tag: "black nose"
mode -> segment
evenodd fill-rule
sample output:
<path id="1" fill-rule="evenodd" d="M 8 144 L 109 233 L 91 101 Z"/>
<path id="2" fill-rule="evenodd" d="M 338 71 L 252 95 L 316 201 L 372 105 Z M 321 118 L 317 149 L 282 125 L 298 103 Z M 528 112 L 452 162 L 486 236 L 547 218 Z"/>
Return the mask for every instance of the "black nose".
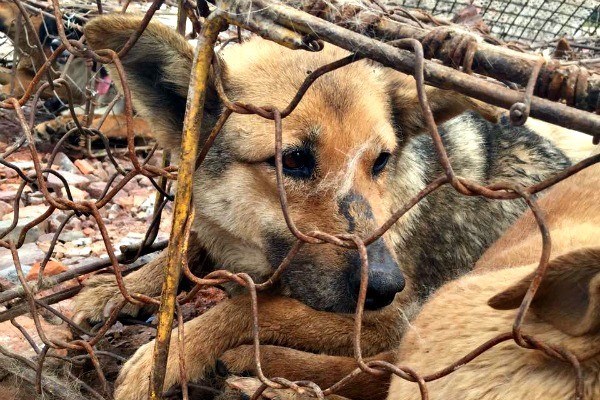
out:
<path id="1" fill-rule="evenodd" d="M 62 43 L 60 39 L 56 38 L 55 38 L 50 42 L 50 46 L 53 52 L 54 51 L 62 44 Z"/>
<path id="2" fill-rule="evenodd" d="M 367 251 L 369 263 L 369 275 L 365 304 L 365 308 L 369 310 L 376 310 L 391 304 L 396 294 L 404 289 L 405 285 L 405 281 L 402 272 L 385 245 L 382 239 L 379 239 L 368 246 Z M 357 297 L 360 289 L 360 264 L 351 275 L 351 285 Z"/>

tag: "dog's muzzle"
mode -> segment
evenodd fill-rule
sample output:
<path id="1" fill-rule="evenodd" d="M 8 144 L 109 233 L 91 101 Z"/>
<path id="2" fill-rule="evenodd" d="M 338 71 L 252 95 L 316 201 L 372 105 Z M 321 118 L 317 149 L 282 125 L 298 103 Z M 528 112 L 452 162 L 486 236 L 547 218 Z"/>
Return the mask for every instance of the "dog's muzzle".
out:
<path id="1" fill-rule="evenodd" d="M 56 58 L 56 62 L 61 63 L 59 64 L 64 64 L 67 62 L 69 55 L 70 57 L 70 52 L 69 52 L 65 50 Z M 59 48 L 62 43 L 60 39 L 56 38 L 51 41 L 50 45 L 50 49 L 54 52 L 55 50 Z"/>
<path id="2" fill-rule="evenodd" d="M 405 286 L 405 280 L 399 266 L 394 259 L 381 238 L 368 246 L 367 250 L 369 265 L 368 283 L 365 304 L 365 308 L 369 310 L 376 310 L 384 307 L 392 303 L 396 294 L 402 291 Z M 360 266 L 357 270 L 352 271 L 350 278 L 351 287 L 358 299 L 360 285 Z"/>

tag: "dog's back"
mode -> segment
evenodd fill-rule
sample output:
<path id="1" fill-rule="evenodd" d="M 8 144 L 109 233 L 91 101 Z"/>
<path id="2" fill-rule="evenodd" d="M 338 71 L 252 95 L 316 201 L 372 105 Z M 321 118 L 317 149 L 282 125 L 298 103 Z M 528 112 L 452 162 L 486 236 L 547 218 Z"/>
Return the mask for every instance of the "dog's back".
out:
<path id="1" fill-rule="evenodd" d="M 403 240 L 399 251 L 406 263 L 415 267 L 407 271 L 421 299 L 425 299 L 444 283 L 457 278 L 470 271 L 478 258 L 527 208 L 523 200 L 499 201 L 477 196 L 464 196 L 448 185 L 429 195 L 418 204 L 412 214 L 412 224 L 398 224 Z M 505 183 L 526 187 L 539 182 L 557 173 L 570 165 L 569 158 L 550 141 L 527 127 L 513 127 L 505 117 L 496 124 L 491 123 L 472 112 L 467 112 L 440 126 L 440 133 L 455 173 L 464 178 L 486 185 Z M 399 178 L 407 175 L 407 171 L 426 177 L 422 182 L 397 191 L 417 191 L 444 173 L 438 161 L 432 140 L 427 134 L 413 138 L 408 144 L 400 164 L 402 171 L 396 174 Z M 411 163 L 411 156 L 416 160 Z M 408 195 L 404 203 L 408 202 Z"/>
<path id="2" fill-rule="evenodd" d="M 585 387 L 585 399 L 600 398 L 600 384 L 597 379 L 600 368 L 597 355 L 600 345 L 598 302 L 600 281 L 600 247 L 592 247 L 600 234 L 600 207 L 596 193 L 600 184 L 600 166 L 593 166 L 551 189 L 547 196 L 540 200 L 540 206 L 546 211 L 554 247 L 548 271 L 523 324 L 523 332 L 538 337 L 548 344 L 558 346 L 574 354 L 581 362 Z M 410 366 L 423 375 L 437 371 L 455 362 L 478 346 L 504 332 L 510 332 L 520 303 L 531 281 L 531 274 L 537 265 L 541 247 L 540 233 L 529 211 L 484 256 L 478 265 L 478 271 L 442 287 L 423 308 L 404 338 L 398 352 L 398 364 Z M 573 397 L 576 382 L 573 368 L 567 363 L 548 358 L 542 352 L 524 349 L 511 340 L 494 347 L 444 378 L 427 384 L 432 398 L 463 399 L 566 399 Z M 390 387 L 389 400 L 421 399 L 418 388 L 415 384 L 395 377 Z"/>

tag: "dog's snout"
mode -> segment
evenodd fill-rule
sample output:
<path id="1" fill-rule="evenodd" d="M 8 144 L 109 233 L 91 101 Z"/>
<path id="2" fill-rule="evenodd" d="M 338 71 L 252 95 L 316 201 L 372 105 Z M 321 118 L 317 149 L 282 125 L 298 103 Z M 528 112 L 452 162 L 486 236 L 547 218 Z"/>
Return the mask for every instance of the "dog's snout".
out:
<path id="1" fill-rule="evenodd" d="M 55 38 L 50 41 L 50 45 L 49 46 L 52 52 L 56 51 L 59 47 L 60 47 L 62 43 L 60 39 L 56 38 Z M 64 64 L 68 58 L 70 54 L 67 50 L 64 50 L 57 58 L 57 62 L 62 63 Z"/>
<path id="2" fill-rule="evenodd" d="M 51 40 L 50 44 L 50 48 L 54 51 L 59 48 L 62 43 L 60 39 L 56 38 L 55 38 Z"/>
<path id="3" fill-rule="evenodd" d="M 376 310 L 391 304 L 396 294 L 404 289 L 405 285 L 405 281 L 400 268 L 385 245 L 382 239 L 378 239 L 367 248 L 369 264 L 369 275 L 365 304 L 365 308 L 369 310 Z M 357 297 L 360 287 L 360 264 L 351 275 L 351 284 Z"/>

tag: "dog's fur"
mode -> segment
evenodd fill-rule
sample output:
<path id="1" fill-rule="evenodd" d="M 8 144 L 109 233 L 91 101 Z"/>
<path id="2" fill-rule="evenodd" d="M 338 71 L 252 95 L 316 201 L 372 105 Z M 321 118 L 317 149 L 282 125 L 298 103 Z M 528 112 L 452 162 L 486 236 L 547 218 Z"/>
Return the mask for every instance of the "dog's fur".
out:
<path id="1" fill-rule="evenodd" d="M 423 123 L 413 78 L 364 59 L 321 77 L 311 86 L 294 112 L 283 121 L 283 151 L 300 150 L 313 156 L 317 167 L 302 179 L 286 176 L 285 183 L 291 216 L 301 230 L 368 235 L 422 188 L 442 173 Z M 464 197 L 445 186 L 421 202 L 368 248 L 370 263 L 368 303 L 372 309 L 364 319 L 363 346 L 366 356 L 397 347 L 408 319 L 438 286 L 469 271 L 482 252 L 525 210 L 523 201 L 490 201 L 477 197 Z M 273 123 L 257 116 L 232 114 L 194 178 L 194 239 L 216 267 L 250 274 L 257 282 L 267 279 L 295 241 L 283 219 L 275 184 Z M 300 251 L 272 292 L 260 296 L 261 339 L 268 344 L 281 344 L 301 350 L 337 355 L 351 355 L 353 318 L 358 284 L 359 253 L 329 245 L 306 246 Z M 458 175 L 483 183 L 507 181 L 523 185 L 535 183 L 570 164 L 566 155 L 526 128 L 511 128 L 505 120 L 495 126 L 469 110 L 474 110 L 491 120 L 495 110 L 455 93 L 427 87 L 428 100 L 438 123 L 446 122 L 440 130 L 454 167 Z M 175 150 L 179 145 L 193 53 L 183 38 L 160 24 L 152 23 L 123 61 L 137 109 L 150 120 L 164 146 Z M 260 39 L 253 39 L 241 45 L 228 47 L 221 59 L 223 83 L 229 98 L 248 103 L 285 108 L 309 72 L 348 54 L 329 44 L 319 53 L 290 50 Z M 248 295 L 237 295 L 185 325 L 186 365 L 190 379 L 198 379 L 224 350 L 250 341 L 251 325 Z M 76 299 L 77 319 L 101 320 L 112 304 L 122 298 L 112 277 L 94 277 Z M 109 16 L 90 21 L 84 28 L 90 47 L 119 49 L 140 24 L 140 18 Z M 143 346 L 125 366 L 119 378 L 116 399 L 146 399 L 153 343 Z M 163 261 L 159 260 L 124 278 L 129 291 L 154 296 L 160 294 Z M 210 77 L 201 137 L 205 137 L 222 109 Z M 165 385 L 170 387 L 178 382 L 177 346 L 172 343 Z M 383 151 L 392 153 L 386 167 L 376 177 L 372 172 L 374 163 Z M 129 304 L 124 311 L 134 315 L 140 310 Z M 389 307 L 378 309 L 392 301 L 393 294 L 404 288 Z"/>
<path id="2" fill-rule="evenodd" d="M 600 398 L 600 357 L 599 311 L 600 255 L 598 240 L 600 233 L 600 206 L 598 196 L 600 166 L 593 166 L 554 188 L 539 202 L 546 215 L 553 243 L 552 260 L 523 325 L 523 332 L 571 352 L 580 360 L 584 379 L 584 399 Z M 457 360 L 478 345 L 504 331 L 510 331 L 520 304 L 529 285 L 541 251 L 540 233 L 532 213 L 528 213 L 511 228 L 486 254 L 477 265 L 478 271 L 441 288 L 425 306 L 404 338 L 397 358 L 402 365 L 409 365 L 424 374 L 438 370 Z M 429 383 L 428 387 L 433 398 L 486 399 L 544 399 L 555 400 L 571 398 L 575 391 L 575 376 L 572 367 L 567 363 L 551 359 L 540 352 L 524 349 L 510 341 L 498 345 L 443 379 Z M 416 386 L 393 377 L 388 400 L 421 399 Z"/>
<path id="3" fill-rule="evenodd" d="M 98 128 L 107 138 L 127 139 L 127 131 L 126 116 L 123 114 L 111 114 L 103 120 L 103 116 L 95 116 L 89 125 L 94 128 Z M 71 116 L 61 115 L 49 121 L 42 122 L 34 127 L 34 131 L 40 138 L 49 137 L 61 137 L 72 128 L 76 126 Z M 135 115 L 133 118 L 133 131 L 136 137 L 145 138 L 152 138 L 152 130 L 146 120 Z M 78 115 L 80 121 L 86 120 L 84 115 Z M 98 126 L 101 121 L 103 125 Z"/>
<path id="4" fill-rule="evenodd" d="M 600 165 L 595 165 L 556 185 L 539 202 L 552 238 L 552 254 L 548 269 L 523 325 L 523 332 L 573 353 L 581 362 L 584 381 L 584 398 L 590 400 L 600 397 L 599 371 L 600 337 L 598 330 L 600 323 L 598 306 L 600 278 L 600 249 L 597 244 L 600 233 L 600 206 L 597 193 L 600 183 Z M 511 330 L 520 303 L 531 282 L 532 272 L 538 265 L 542 244 L 538 225 L 533 214 L 528 211 L 491 247 L 477 263 L 474 272 L 443 286 L 426 303 L 407 331 L 396 354 L 390 352 L 374 357 L 412 368 L 422 375 L 433 373 L 449 366 L 485 342 L 504 332 Z M 528 399 L 561 400 L 571 398 L 575 390 L 575 373 L 568 363 L 551 359 L 540 352 L 523 349 L 511 340 L 498 345 L 443 378 L 426 384 L 431 398 L 477 400 Z M 262 361 L 267 373 L 296 380 L 315 379 L 329 386 L 357 367 L 352 358 L 316 355 L 276 346 L 261 346 Z M 385 390 L 389 376 L 374 377 L 359 375 L 343 393 L 352 398 L 371 398 Z M 221 359 L 231 372 L 255 372 L 252 346 L 246 345 L 225 352 Z M 421 398 L 417 384 L 393 376 L 387 400 L 416 400 Z M 249 378 L 230 378 L 231 384 L 239 391 L 251 394 L 261 383 Z M 282 390 L 275 393 L 279 400 L 307 400 L 312 397 Z M 224 398 L 238 398 L 235 393 L 227 393 Z"/>

